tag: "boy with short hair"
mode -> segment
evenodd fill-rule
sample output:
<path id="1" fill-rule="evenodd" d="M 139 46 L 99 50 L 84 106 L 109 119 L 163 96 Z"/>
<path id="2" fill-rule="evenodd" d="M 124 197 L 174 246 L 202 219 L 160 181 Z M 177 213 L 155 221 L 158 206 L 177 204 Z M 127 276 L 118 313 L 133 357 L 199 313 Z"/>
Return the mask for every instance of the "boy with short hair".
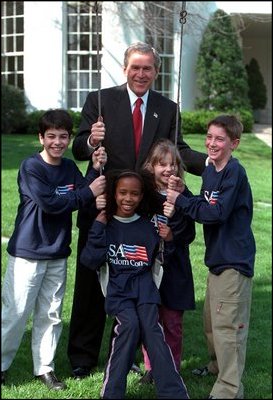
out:
<path id="1" fill-rule="evenodd" d="M 14 230 L 7 247 L 8 254 L 8 263 L 2 291 L 2 347 L 1 383 L 5 383 L 5 373 L 13 361 L 22 339 L 27 321 L 33 310 L 32 349 L 34 375 L 49 388 L 55 390 L 65 389 L 66 385 L 57 379 L 54 373 L 54 357 L 62 329 L 61 314 L 66 282 L 67 268 L 67 259 L 71 252 L 72 212 L 84 206 L 95 204 L 94 199 L 104 191 L 105 185 L 105 176 L 99 176 L 99 168 L 106 163 L 106 153 L 102 147 L 95 152 L 93 158 L 93 168 L 88 176 L 84 178 L 74 161 L 62 156 L 67 149 L 70 142 L 73 124 L 72 119 L 66 110 L 59 109 L 46 111 L 39 121 L 39 138 L 43 150 L 24 160 L 21 165 L 18 175 L 18 182 L 20 198 Z"/>
<path id="2" fill-rule="evenodd" d="M 169 188 L 167 192 L 167 201 L 172 204 L 183 209 L 184 213 L 203 225 L 204 236 L 206 249 L 205 254 L 205 263 L 209 270 L 204 308 L 204 328 L 210 355 L 214 365 L 214 372 L 218 371 L 217 379 L 208 398 L 231 399 L 244 397 L 244 389 L 241 380 L 245 365 L 246 349 L 251 305 L 252 283 L 256 250 L 255 241 L 251 227 L 253 212 L 253 203 L 251 190 L 245 170 L 240 164 L 238 160 L 232 157 L 232 152 L 238 147 L 243 127 L 241 123 L 235 116 L 227 115 L 220 115 L 208 123 L 208 129 L 205 143 L 209 157 L 213 163 L 206 168 L 202 176 L 201 194 L 190 198 L 183 196 L 183 185 L 177 181 L 177 177 L 171 177 L 169 181 Z"/>

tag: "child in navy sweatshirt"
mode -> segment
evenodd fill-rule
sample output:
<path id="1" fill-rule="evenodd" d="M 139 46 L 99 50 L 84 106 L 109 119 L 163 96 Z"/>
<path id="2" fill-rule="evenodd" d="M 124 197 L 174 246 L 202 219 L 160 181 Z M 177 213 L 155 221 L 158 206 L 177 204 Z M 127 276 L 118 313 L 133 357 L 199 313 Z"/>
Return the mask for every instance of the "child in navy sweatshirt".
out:
<path id="1" fill-rule="evenodd" d="M 95 152 L 93 158 L 93 168 L 88 177 L 84 178 L 74 161 L 63 157 L 64 153 L 67 149 L 71 138 L 73 123 L 71 118 L 67 111 L 59 109 L 46 111 L 39 121 L 39 138 L 43 150 L 22 161 L 18 175 L 18 183 L 20 199 L 13 233 L 8 243 L 7 250 L 8 254 L 8 263 L 2 290 L 2 320 L 1 373 L 2 383 L 5 383 L 5 374 L 13 361 L 21 342 L 28 319 L 33 311 L 32 346 L 32 351 L 34 374 L 41 382 L 51 389 L 56 390 L 64 389 L 66 385 L 58 380 L 54 372 L 54 357 L 62 329 L 61 314 L 66 282 L 67 268 L 67 259 L 71 252 L 72 212 L 84 206 L 95 205 L 95 197 L 103 193 L 105 186 L 105 176 L 99 176 L 99 170 L 106 162 L 106 153 L 102 147 Z"/>
<path id="2" fill-rule="evenodd" d="M 167 193 L 167 201 L 179 208 L 183 209 L 184 213 L 203 225 L 204 237 L 206 249 L 205 254 L 205 263 L 209 270 L 204 308 L 204 328 L 211 360 L 207 367 L 197 369 L 192 372 L 204 376 L 209 371 L 219 374 L 208 398 L 222 398 L 227 399 L 244 398 L 244 389 L 241 380 L 245 365 L 246 349 L 250 315 L 252 286 L 256 248 L 251 225 L 253 213 L 253 206 L 252 193 L 245 170 L 238 160 L 232 157 L 232 152 L 238 147 L 243 127 L 241 123 L 234 115 L 220 115 L 209 122 L 205 143 L 209 158 L 213 161 L 205 170 L 202 176 L 202 185 L 200 195 L 189 198 L 183 195 L 183 184 L 174 176 L 170 177 Z"/>
<path id="3" fill-rule="evenodd" d="M 135 172 L 129 171 L 122 171 L 107 180 L 106 210 L 100 212 L 90 229 L 87 243 L 81 254 L 81 264 L 93 270 L 99 270 L 103 263 L 107 262 L 109 267 L 109 281 L 106 287 L 105 309 L 107 314 L 116 317 L 115 335 L 112 340 L 112 345 L 107 365 L 105 371 L 101 397 L 112 399 L 121 399 L 125 398 L 127 376 L 133 363 L 139 341 L 143 342 L 148 352 L 153 370 L 155 384 L 159 398 L 185 399 L 189 397 L 183 381 L 176 369 L 170 350 L 165 341 L 162 327 L 159 323 L 158 306 L 160 299 L 159 291 L 153 279 L 152 267 L 159 249 L 159 236 L 146 211 L 147 199 L 152 197 L 153 191 L 151 186 L 146 191 L 143 177 Z M 165 253 L 172 252 L 173 247 L 166 224 L 159 224 L 159 233 L 165 240 Z M 150 205 L 156 205 L 150 200 Z"/>
<path id="4" fill-rule="evenodd" d="M 154 215 L 152 220 L 157 228 L 158 221 L 165 221 L 170 228 L 175 246 L 175 250 L 169 258 L 164 263 L 164 271 L 160 287 L 159 289 L 162 303 L 159 307 L 160 322 L 163 328 L 166 341 L 170 347 L 176 366 L 178 372 L 180 372 L 183 344 L 183 316 L 185 310 L 191 310 L 195 308 L 194 286 L 190 256 L 189 244 L 195 239 L 195 222 L 188 216 L 184 215 L 182 208 L 177 210 L 173 216 L 169 219 L 164 216 L 163 211 L 166 200 L 166 193 L 168 186 L 168 181 L 171 175 L 179 176 L 184 181 L 184 172 L 182 159 L 176 146 L 169 139 L 160 139 L 153 145 L 142 168 L 149 171 L 153 174 L 161 202 L 161 207 L 160 212 Z M 152 383 L 153 379 L 150 362 L 147 352 L 143 347 L 144 362 L 145 368 L 145 375 L 140 379 L 139 383 Z M 187 187 L 183 193 L 186 196 L 193 196 Z"/>

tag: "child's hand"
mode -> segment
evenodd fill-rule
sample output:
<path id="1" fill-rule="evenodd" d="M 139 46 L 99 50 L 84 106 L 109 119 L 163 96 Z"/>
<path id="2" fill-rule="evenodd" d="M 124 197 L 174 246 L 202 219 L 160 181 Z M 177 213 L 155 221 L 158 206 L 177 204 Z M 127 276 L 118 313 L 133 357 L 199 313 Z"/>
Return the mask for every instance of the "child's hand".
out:
<path id="1" fill-rule="evenodd" d="M 159 235 L 162 239 L 166 241 L 170 241 L 173 240 L 173 237 L 171 229 L 168 225 L 160 222 L 158 222 L 158 225 Z"/>
<path id="2" fill-rule="evenodd" d="M 102 175 L 98 177 L 89 185 L 89 187 L 92 191 L 95 198 L 96 197 L 102 194 L 105 190 L 106 183 L 106 179 L 104 175 Z"/>
<path id="3" fill-rule="evenodd" d="M 97 170 L 97 171 L 104 167 L 107 161 L 107 154 L 104 147 L 100 146 L 99 148 L 92 153 L 93 168 Z"/>
<path id="4" fill-rule="evenodd" d="M 175 211 L 175 209 L 174 205 L 170 203 L 167 201 L 165 201 L 163 205 L 163 212 L 166 217 L 170 218 L 174 215 Z"/>
<path id="5" fill-rule="evenodd" d="M 175 204 L 177 198 L 180 193 L 178 191 L 174 190 L 167 189 L 167 202 L 173 205 Z M 164 214 L 165 216 L 165 211 Z"/>
<path id="6" fill-rule="evenodd" d="M 96 197 L 96 208 L 99 210 L 103 210 L 106 206 L 106 197 L 105 193 L 102 194 Z"/>
<path id="7" fill-rule="evenodd" d="M 181 178 L 173 175 L 171 175 L 168 181 L 168 189 L 174 190 L 180 193 L 184 192 L 185 186 Z"/>
<path id="8" fill-rule="evenodd" d="M 107 223 L 106 213 L 105 210 L 101 210 L 99 214 L 97 215 L 96 220 L 97 221 L 102 223 L 105 224 Z"/>

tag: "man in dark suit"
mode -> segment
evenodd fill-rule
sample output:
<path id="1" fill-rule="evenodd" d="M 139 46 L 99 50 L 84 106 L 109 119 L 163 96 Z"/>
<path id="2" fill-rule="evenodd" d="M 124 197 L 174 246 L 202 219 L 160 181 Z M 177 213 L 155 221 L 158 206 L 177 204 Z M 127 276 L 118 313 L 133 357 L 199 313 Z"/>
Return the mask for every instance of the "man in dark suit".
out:
<path id="1" fill-rule="evenodd" d="M 78 160 L 89 160 L 88 171 L 92 164 L 91 155 L 95 148 L 102 142 L 106 150 L 108 158 L 105 170 L 117 169 L 129 169 L 138 170 L 142 165 L 152 144 L 160 138 L 168 138 L 175 142 L 177 106 L 174 102 L 151 89 L 153 82 L 157 78 L 161 62 L 159 55 L 150 45 L 140 42 L 130 46 L 125 52 L 123 71 L 128 81 L 123 85 L 101 90 L 101 118 L 99 118 L 98 103 L 98 92 L 92 92 L 88 95 L 82 111 L 82 117 L 77 136 L 74 140 L 72 149 L 74 157 Z M 96 273 L 89 270 L 79 263 L 80 253 L 87 239 L 88 230 L 96 215 L 96 210 L 81 210 L 78 214 L 78 222 L 79 232 L 76 276 L 68 349 L 68 355 L 73 371 L 73 376 L 79 379 L 89 375 L 94 367 L 97 366 L 105 322 L 104 300 Z M 182 139 L 180 132 L 181 121 L 179 116 L 177 146 L 180 152 L 187 172 L 200 176 L 204 169 L 207 156 L 191 149 Z M 141 110 L 143 121 L 143 127 L 139 153 L 137 158 L 135 154 L 134 134 L 132 113 L 134 109 L 134 104 L 138 97 L 142 98 Z"/>

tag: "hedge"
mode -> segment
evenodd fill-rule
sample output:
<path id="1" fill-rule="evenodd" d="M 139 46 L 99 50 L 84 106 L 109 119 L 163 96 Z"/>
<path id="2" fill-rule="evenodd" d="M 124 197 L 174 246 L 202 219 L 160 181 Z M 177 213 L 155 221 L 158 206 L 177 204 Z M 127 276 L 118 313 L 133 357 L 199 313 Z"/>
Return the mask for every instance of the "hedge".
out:
<path id="1" fill-rule="evenodd" d="M 198 111 L 184 111 L 181 113 L 182 121 L 182 131 L 183 135 L 190 134 L 206 134 L 207 130 L 207 125 L 210 120 L 223 113 L 224 112 L 219 111 L 196 110 Z M 25 115 L 21 124 L 20 124 L 17 118 L 13 117 L 8 126 L 10 129 L 3 129 L 8 125 L 4 125 L 2 120 L 2 134 L 8 133 L 37 134 L 38 132 L 38 121 L 45 111 L 43 110 L 35 110 Z M 225 114 L 235 114 L 240 119 L 243 124 L 245 133 L 249 133 L 252 132 L 254 121 L 254 117 L 250 111 L 242 110 L 235 113 L 231 111 L 229 112 L 225 112 Z M 81 118 L 81 112 L 76 112 L 71 110 L 67 110 L 73 119 L 73 133 L 75 136 L 78 130 Z M 19 127 L 20 125 L 20 129 L 15 129 Z"/>
<path id="2" fill-rule="evenodd" d="M 230 114 L 235 115 L 239 118 L 242 123 L 244 127 L 243 133 L 251 133 L 253 126 L 254 122 L 254 118 L 251 112 L 245 110 L 241 110 L 237 112 L 231 111 L 227 112 L 215 111 L 200 110 L 196 111 L 182 111 L 182 131 L 183 135 L 188 134 L 192 134 L 196 133 L 201 134 L 207 134 L 207 125 L 210 120 L 221 114 Z"/>

